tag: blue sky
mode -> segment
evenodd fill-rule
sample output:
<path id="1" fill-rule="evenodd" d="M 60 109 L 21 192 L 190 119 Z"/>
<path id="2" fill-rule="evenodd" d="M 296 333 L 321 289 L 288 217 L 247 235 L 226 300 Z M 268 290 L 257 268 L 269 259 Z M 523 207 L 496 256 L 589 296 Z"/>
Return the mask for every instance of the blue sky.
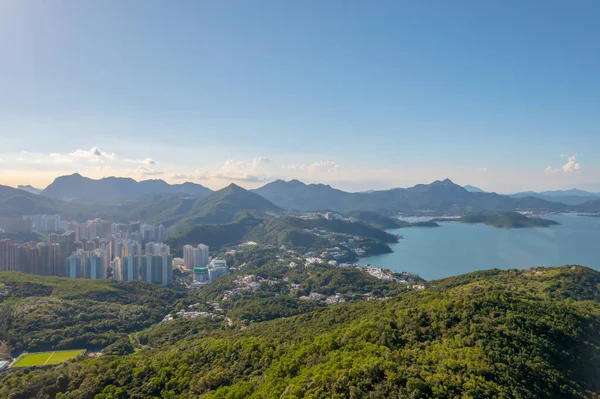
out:
<path id="1" fill-rule="evenodd" d="M 445 178 L 499 192 L 579 187 L 600 192 L 600 24 L 600 3 L 593 1 L 452 1 L 177 1 L 60 1 L 42 2 L 11 0 L 0 2 L 0 184 L 47 185 L 56 175 L 77 172 L 93 177 L 113 175 L 164 179 L 171 182 L 195 181 L 217 189 L 232 181 L 251 188 L 276 178 L 298 178 L 351 190 L 396 187 Z"/>

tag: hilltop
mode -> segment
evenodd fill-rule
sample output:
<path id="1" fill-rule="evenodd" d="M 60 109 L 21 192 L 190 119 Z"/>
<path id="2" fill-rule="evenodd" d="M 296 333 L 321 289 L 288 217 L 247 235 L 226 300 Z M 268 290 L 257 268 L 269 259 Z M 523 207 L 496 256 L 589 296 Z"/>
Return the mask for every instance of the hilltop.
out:
<path id="1" fill-rule="evenodd" d="M 232 183 L 228 186 L 222 189 L 212 193 L 208 196 L 196 202 L 187 213 L 177 220 L 171 228 L 172 231 L 177 232 L 184 230 L 186 228 L 201 224 L 219 224 L 230 223 L 237 217 L 244 213 L 249 213 L 257 215 L 263 215 L 267 212 L 279 212 L 280 208 L 276 206 L 264 198 L 250 191 L 244 189 Z"/>

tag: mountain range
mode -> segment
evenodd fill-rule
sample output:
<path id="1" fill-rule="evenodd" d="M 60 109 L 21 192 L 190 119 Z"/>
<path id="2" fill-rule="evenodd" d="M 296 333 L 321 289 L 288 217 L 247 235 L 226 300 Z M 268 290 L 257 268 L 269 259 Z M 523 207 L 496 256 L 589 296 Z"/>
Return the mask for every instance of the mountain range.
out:
<path id="1" fill-rule="evenodd" d="M 465 213 L 475 211 L 510 211 L 521 210 L 563 212 L 567 211 L 588 212 L 600 212 L 600 198 L 590 193 L 590 201 L 571 205 L 560 202 L 574 194 L 574 192 L 517 194 L 510 196 L 484 192 L 471 192 L 447 179 L 427 184 L 420 184 L 413 187 L 355 193 L 345 192 L 324 184 L 306 184 L 297 180 L 286 181 L 277 180 L 254 190 L 247 190 L 234 184 L 216 192 L 194 183 L 171 185 L 161 180 L 150 180 L 138 182 L 132 179 L 111 177 L 97 180 L 86 178 L 76 174 L 58 178 L 38 195 L 26 191 L 0 185 L 0 216 L 15 216 L 38 213 L 59 213 L 64 216 L 78 220 L 97 217 L 118 221 L 141 220 L 153 223 L 162 223 L 178 231 L 196 224 L 220 224 L 233 222 L 241 213 L 264 214 L 268 212 L 279 212 L 283 209 L 301 211 L 333 211 L 343 213 L 355 211 L 369 211 L 387 215 L 434 213 Z"/>
<path id="2" fill-rule="evenodd" d="M 195 196 L 164 193 L 143 195 L 139 197 L 116 200 L 112 202 L 95 202 L 75 200 L 71 201 L 50 198 L 5 186 L 0 186 L 0 216 L 14 217 L 30 214 L 61 214 L 65 219 L 85 220 L 99 218 L 120 222 L 139 220 L 150 223 L 161 223 L 175 231 L 180 231 L 197 224 L 223 224 L 231 222 L 242 214 L 264 215 L 267 211 L 280 212 L 279 208 L 261 196 L 236 185 L 232 184 L 222 189 L 211 193 L 206 196 Z"/>
<path id="3" fill-rule="evenodd" d="M 369 211 L 374 211 L 384 214 L 409 213 L 416 213 L 426 211 L 437 212 L 481 210 L 513 210 L 522 209 L 544 211 L 565 211 L 568 207 L 564 204 L 549 201 L 533 197 L 515 198 L 494 193 L 476 192 L 471 192 L 447 179 L 429 184 L 421 184 L 408 188 L 397 188 L 389 190 L 355 193 L 345 192 L 323 184 L 305 184 L 297 180 L 286 181 L 280 180 L 275 181 L 253 191 L 263 196 L 281 208 L 293 209 L 301 211 L 322 210 L 330 210 L 340 212 L 345 212 L 358 210 Z"/>
<path id="4" fill-rule="evenodd" d="M 547 202 L 569 205 L 578 205 L 600 198 L 600 193 L 593 193 L 577 189 L 539 192 L 527 191 L 506 196 L 490 193 L 471 185 L 459 186 L 446 179 L 429 185 L 423 184 L 408 188 L 399 188 L 378 191 L 372 190 L 355 193 L 351 193 L 336 189 L 324 184 L 305 184 L 297 180 L 286 181 L 277 180 L 253 191 L 269 200 L 279 207 L 303 211 L 312 210 L 332 210 L 343 212 L 354 210 L 372 210 L 385 213 L 396 212 L 412 212 L 424 209 L 428 209 L 436 211 L 468 207 L 480 210 L 512 210 L 520 208 L 562 211 L 561 207 Z M 76 174 L 58 177 L 42 191 L 31 186 L 18 186 L 21 190 L 51 198 L 69 201 L 86 199 L 96 201 L 110 201 L 135 198 L 153 194 L 182 194 L 197 197 L 205 197 L 212 193 L 212 190 L 199 184 L 189 182 L 171 185 L 162 180 L 144 180 L 139 182 L 129 178 L 108 177 L 96 180 Z M 521 201 L 508 200 L 507 196 Z"/>
<path id="5" fill-rule="evenodd" d="M 529 191 L 512 194 L 511 197 L 516 198 L 534 197 L 548 201 L 557 202 L 569 205 L 579 205 L 600 198 L 600 193 L 594 193 L 572 188 L 571 190 L 562 190 L 538 192 Z"/>
<path id="6" fill-rule="evenodd" d="M 63 176 L 57 178 L 47 187 L 43 190 L 40 194 L 46 197 L 68 201 L 84 198 L 98 200 L 111 200 L 125 198 L 133 198 L 149 194 L 168 193 L 175 193 L 203 197 L 209 194 L 213 191 L 199 184 L 187 182 L 182 184 L 177 184 L 171 185 L 162 180 L 149 180 L 137 181 L 130 178 L 108 177 L 97 180 L 81 176 L 80 174 L 76 173 L 71 175 Z"/>

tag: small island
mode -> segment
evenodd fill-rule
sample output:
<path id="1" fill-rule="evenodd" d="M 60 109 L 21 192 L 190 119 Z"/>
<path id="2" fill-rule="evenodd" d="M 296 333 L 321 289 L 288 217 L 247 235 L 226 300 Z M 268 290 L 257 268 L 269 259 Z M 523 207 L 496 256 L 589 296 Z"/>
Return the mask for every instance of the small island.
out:
<path id="1" fill-rule="evenodd" d="M 546 219 L 535 217 L 529 217 L 523 214 L 516 212 L 473 212 L 458 218 L 436 218 L 431 220 L 435 222 L 447 222 L 454 221 L 464 223 L 482 223 L 489 226 L 500 228 L 520 228 L 543 227 L 547 227 L 561 224 L 553 220 Z"/>

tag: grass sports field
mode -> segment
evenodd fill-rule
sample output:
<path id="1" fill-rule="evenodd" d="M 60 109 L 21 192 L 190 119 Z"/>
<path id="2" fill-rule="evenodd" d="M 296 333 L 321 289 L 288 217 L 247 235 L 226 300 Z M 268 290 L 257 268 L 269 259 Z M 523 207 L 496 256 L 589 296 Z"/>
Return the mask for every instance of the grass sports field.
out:
<path id="1" fill-rule="evenodd" d="M 74 358 L 85 352 L 85 350 L 70 350 L 66 351 L 43 352 L 37 353 L 31 353 L 23 355 L 11 366 L 13 367 L 26 367 L 35 366 L 52 365 L 61 363 Z"/>

